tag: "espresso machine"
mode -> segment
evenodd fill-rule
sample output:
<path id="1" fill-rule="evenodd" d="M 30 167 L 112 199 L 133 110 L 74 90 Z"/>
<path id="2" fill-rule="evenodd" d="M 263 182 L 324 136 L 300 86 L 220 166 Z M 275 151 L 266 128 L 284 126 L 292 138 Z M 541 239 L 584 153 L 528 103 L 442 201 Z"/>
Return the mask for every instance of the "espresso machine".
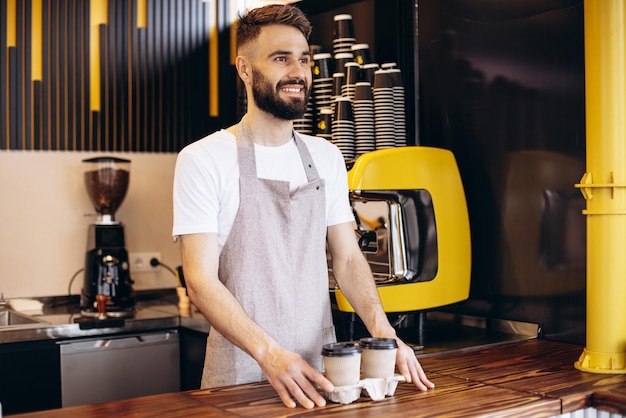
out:
<path id="1" fill-rule="evenodd" d="M 97 157 L 83 160 L 85 164 L 84 181 L 88 195 L 98 215 L 97 221 L 89 225 L 84 277 L 80 303 L 82 316 L 103 319 L 107 317 L 115 317 L 122 318 L 134 315 L 135 296 L 130 275 L 128 256 L 125 246 L 124 228 L 121 223 L 115 220 L 115 213 L 125 197 L 128 188 L 130 160 L 112 157 Z"/>
<path id="2" fill-rule="evenodd" d="M 348 171 L 349 190 L 356 221 L 356 239 L 371 268 L 384 311 L 388 313 L 418 312 L 462 301 L 469 298 L 471 266 L 471 245 L 468 210 L 463 186 L 455 157 L 449 150 L 422 146 L 406 146 L 369 152 L 358 157 Z M 353 308 L 337 285 L 334 290 L 339 311 L 354 312 Z M 332 259 L 329 263 L 329 277 L 332 282 Z"/>

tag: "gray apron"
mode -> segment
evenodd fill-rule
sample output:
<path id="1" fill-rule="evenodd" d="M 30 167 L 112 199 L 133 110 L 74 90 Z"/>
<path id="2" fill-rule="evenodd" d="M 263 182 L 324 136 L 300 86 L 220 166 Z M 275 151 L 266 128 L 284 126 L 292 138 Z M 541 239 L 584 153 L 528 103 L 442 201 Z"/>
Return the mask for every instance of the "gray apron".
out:
<path id="1" fill-rule="evenodd" d="M 289 182 L 257 178 L 255 152 L 245 117 L 238 126 L 237 143 L 240 177 L 240 205 L 231 230 L 219 258 L 219 278 L 239 302 L 250 317 L 283 347 L 298 353 L 314 368 L 322 370 L 321 350 L 323 345 L 336 340 L 330 304 L 326 255 L 325 187 L 324 180 L 320 178 L 307 147 L 294 130 L 294 136 L 309 182 L 290 193 Z M 260 367 L 253 358 L 227 340 L 212 328 L 208 337 L 201 388 L 207 388 L 260 381 L 265 379 Z"/>

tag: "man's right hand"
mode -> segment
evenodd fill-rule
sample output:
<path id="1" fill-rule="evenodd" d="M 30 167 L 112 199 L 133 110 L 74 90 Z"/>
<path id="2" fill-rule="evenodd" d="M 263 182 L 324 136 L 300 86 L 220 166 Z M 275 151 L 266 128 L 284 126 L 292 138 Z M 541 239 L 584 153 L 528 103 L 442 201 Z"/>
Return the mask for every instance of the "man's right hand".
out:
<path id="1" fill-rule="evenodd" d="M 296 408 L 296 400 L 303 408 L 310 409 L 316 406 L 323 406 L 327 403 L 324 398 L 316 389 L 316 385 L 326 392 L 332 392 L 335 386 L 321 373 L 310 365 L 298 354 L 280 347 L 274 347 L 266 352 L 258 361 L 265 375 L 285 405 L 290 408 Z"/>

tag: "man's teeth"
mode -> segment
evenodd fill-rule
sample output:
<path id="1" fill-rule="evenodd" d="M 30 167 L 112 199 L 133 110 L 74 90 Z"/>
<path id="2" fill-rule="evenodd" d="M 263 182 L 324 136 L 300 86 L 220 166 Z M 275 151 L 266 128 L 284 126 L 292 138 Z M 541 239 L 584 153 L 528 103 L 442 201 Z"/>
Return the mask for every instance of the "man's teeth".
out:
<path id="1" fill-rule="evenodd" d="M 286 92 L 298 93 L 299 92 L 303 89 L 300 88 L 283 88 L 282 90 Z"/>

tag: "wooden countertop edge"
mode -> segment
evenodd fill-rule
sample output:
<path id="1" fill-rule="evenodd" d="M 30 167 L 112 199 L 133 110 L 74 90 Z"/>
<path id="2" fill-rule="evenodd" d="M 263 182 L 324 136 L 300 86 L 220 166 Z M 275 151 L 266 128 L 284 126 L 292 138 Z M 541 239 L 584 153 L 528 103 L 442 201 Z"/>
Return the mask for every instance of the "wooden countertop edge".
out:
<path id="1" fill-rule="evenodd" d="M 592 394 L 592 405 L 597 409 L 608 412 L 622 415 L 626 415 L 626 386 L 618 386 L 616 387 L 600 390 Z"/>
<path id="2" fill-rule="evenodd" d="M 423 366 L 437 387 L 426 392 L 417 391 L 410 383 L 399 383 L 394 396 L 375 402 L 364 396 L 353 403 L 344 405 L 328 402 L 326 407 L 309 410 L 285 408 L 271 386 L 265 382 L 164 394 L 104 403 L 22 414 L 12 416 L 55 418 L 81 416 L 92 418 L 114 416 L 167 416 L 240 417 L 253 416 L 300 417 L 326 415 L 349 417 L 382 413 L 386 417 L 430 416 L 467 417 L 552 417 L 590 407 L 604 411 L 626 415 L 626 375 L 587 374 L 574 369 L 571 360 L 580 350 L 578 346 L 546 341 L 531 341 L 480 350 L 474 352 L 452 353 L 424 360 Z"/>

